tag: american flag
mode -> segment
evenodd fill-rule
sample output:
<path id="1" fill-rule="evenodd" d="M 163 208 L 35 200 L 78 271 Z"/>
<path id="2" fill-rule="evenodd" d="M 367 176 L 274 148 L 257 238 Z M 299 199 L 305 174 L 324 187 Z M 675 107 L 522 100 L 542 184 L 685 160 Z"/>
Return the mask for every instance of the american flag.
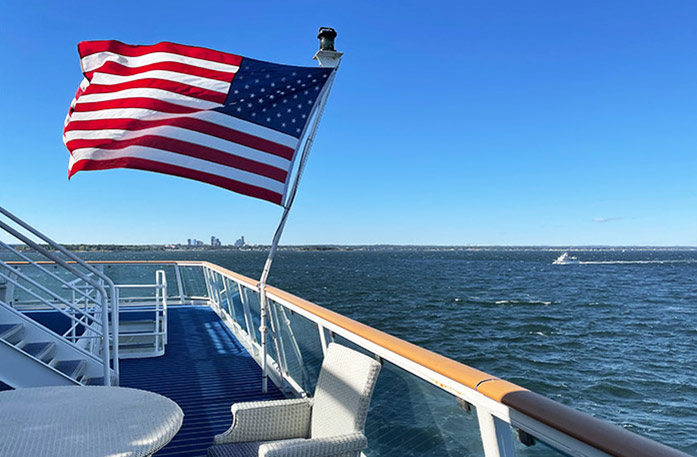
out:
<path id="1" fill-rule="evenodd" d="M 278 204 L 283 204 L 294 160 L 306 127 L 334 69 L 290 66 L 271 63 L 209 49 L 165 42 L 147 46 L 134 46 L 115 41 L 89 41 L 78 44 L 84 78 L 71 105 L 64 129 L 64 141 L 70 152 L 69 177 L 81 170 L 128 168 L 158 172 L 201 181 Z"/>

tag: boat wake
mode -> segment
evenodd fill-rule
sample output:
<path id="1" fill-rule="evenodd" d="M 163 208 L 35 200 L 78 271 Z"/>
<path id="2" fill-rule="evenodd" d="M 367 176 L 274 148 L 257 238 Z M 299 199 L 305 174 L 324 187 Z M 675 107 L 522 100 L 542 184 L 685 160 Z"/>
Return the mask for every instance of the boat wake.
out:
<path id="1" fill-rule="evenodd" d="M 599 261 L 580 261 L 576 263 L 580 264 L 658 264 L 681 263 L 697 263 L 697 260 L 691 259 L 677 259 L 675 260 L 629 260 L 625 261 L 621 260 Z"/>

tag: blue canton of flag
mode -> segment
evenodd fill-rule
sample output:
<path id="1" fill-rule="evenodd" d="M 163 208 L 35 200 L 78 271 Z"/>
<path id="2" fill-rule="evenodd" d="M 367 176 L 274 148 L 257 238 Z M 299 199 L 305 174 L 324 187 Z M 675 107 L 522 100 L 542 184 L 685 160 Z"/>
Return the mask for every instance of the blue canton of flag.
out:
<path id="1" fill-rule="evenodd" d="M 232 83 L 224 106 L 217 110 L 288 134 L 295 137 L 300 137 L 313 106 L 332 69 L 288 66 L 265 62 L 245 57 Z"/>

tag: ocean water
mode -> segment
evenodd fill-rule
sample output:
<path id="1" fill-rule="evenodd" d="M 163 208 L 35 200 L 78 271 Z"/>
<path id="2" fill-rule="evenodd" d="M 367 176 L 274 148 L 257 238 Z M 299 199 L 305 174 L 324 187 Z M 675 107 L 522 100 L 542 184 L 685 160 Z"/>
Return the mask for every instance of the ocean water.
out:
<path id="1" fill-rule="evenodd" d="M 401 250 L 280 252 L 274 262 L 269 283 L 384 331 L 487 372 L 691 454 L 697 454 L 697 250 L 570 250 L 582 263 L 569 265 L 551 264 L 561 251 L 534 249 L 447 250 L 409 249 Z M 205 259 L 254 278 L 258 278 L 266 253 L 210 251 L 206 252 L 98 253 L 84 255 L 96 259 Z"/>

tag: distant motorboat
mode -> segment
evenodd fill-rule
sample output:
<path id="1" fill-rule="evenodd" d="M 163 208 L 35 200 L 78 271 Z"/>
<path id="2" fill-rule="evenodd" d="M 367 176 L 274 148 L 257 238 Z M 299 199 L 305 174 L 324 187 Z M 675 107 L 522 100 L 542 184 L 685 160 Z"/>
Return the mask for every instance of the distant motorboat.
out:
<path id="1" fill-rule="evenodd" d="M 554 265 L 565 265 L 570 264 L 579 263 L 577 257 L 571 256 L 567 253 L 569 252 L 565 252 L 562 254 L 556 259 L 553 262 Z"/>

